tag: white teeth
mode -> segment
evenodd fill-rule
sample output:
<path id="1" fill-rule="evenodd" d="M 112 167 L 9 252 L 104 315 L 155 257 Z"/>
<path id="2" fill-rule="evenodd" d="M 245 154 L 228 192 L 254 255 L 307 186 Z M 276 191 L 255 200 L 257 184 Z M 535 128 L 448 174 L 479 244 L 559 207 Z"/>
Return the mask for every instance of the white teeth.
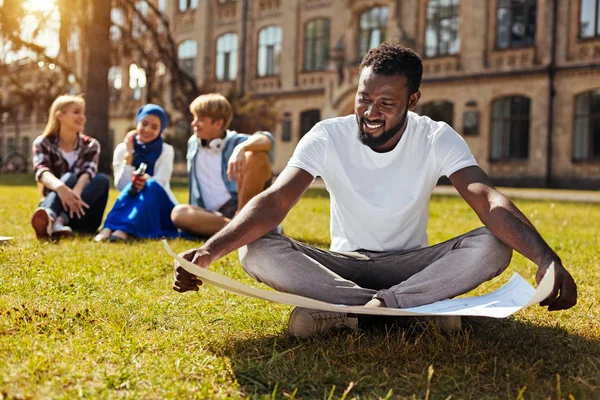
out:
<path id="1" fill-rule="evenodd" d="M 376 129 L 381 127 L 383 125 L 381 124 L 372 124 L 366 123 L 366 126 L 370 129 Z"/>

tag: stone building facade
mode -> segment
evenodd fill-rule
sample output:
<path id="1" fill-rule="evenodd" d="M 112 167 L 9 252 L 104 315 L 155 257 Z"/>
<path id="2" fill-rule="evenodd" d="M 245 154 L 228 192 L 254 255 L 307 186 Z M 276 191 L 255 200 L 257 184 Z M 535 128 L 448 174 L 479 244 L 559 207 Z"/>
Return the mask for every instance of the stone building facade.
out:
<path id="1" fill-rule="evenodd" d="M 352 113 L 360 60 L 367 50 L 382 41 L 400 43 L 416 50 L 423 57 L 424 75 L 418 112 L 449 122 L 466 139 L 481 166 L 498 184 L 586 188 L 600 188 L 600 0 L 161 0 L 156 3 L 169 18 L 182 66 L 196 77 L 198 84 L 226 93 L 234 90 L 254 96 L 274 98 L 280 121 L 272 130 L 276 137 L 274 171 L 279 172 L 284 168 L 300 138 L 320 119 Z M 117 142 L 132 124 L 132 117 L 144 88 L 131 65 L 122 65 L 111 81 L 118 96 L 111 105 L 111 124 Z M 174 119 L 181 118 L 187 110 L 171 110 Z"/>
<path id="2" fill-rule="evenodd" d="M 400 0 L 325 0 L 185 1 L 168 3 L 166 11 L 174 25 L 175 36 L 179 42 L 194 41 L 198 47 L 192 69 L 200 82 L 211 82 L 220 91 L 227 92 L 232 86 L 257 96 L 275 96 L 282 121 L 274 130 L 277 138 L 274 171 L 283 169 L 301 136 L 319 119 L 352 113 L 359 63 L 365 51 L 382 40 L 397 42 L 413 48 L 423 57 L 424 73 L 419 111 L 450 123 L 468 142 L 482 168 L 498 183 L 520 185 L 600 188 L 600 3 L 595 0 Z"/>

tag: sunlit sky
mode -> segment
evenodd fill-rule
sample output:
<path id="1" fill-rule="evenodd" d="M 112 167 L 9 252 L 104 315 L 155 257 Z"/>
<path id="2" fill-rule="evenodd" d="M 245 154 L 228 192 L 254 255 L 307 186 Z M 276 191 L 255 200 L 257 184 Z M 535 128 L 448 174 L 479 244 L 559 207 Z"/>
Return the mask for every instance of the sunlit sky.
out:
<path id="1" fill-rule="evenodd" d="M 54 0 L 28 0 L 23 3 L 26 12 L 32 12 L 24 18 L 22 26 L 22 36 L 24 40 L 29 41 L 46 48 L 46 54 L 52 57 L 57 56 L 59 49 L 58 32 L 60 24 L 60 17 Z M 4 62 L 12 62 L 27 57 L 36 58 L 31 52 L 25 51 L 17 52 L 4 52 L 0 57 L 4 58 Z M 52 12 L 51 16 L 47 22 L 45 28 L 38 33 L 35 38 L 33 35 L 40 21 L 38 16 L 33 14 L 41 12 Z"/>

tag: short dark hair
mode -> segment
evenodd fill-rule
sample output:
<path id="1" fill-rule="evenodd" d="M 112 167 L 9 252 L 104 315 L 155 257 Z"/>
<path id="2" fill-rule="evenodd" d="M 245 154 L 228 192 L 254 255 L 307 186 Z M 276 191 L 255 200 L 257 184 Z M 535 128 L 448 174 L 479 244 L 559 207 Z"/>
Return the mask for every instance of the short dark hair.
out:
<path id="1" fill-rule="evenodd" d="M 386 43 L 382 43 L 369 51 L 365 56 L 360 66 L 361 71 L 367 67 L 372 67 L 374 73 L 389 76 L 396 75 L 406 76 L 410 95 L 418 91 L 421 83 L 423 70 L 422 62 L 418 54 L 411 49 L 397 44 Z"/>

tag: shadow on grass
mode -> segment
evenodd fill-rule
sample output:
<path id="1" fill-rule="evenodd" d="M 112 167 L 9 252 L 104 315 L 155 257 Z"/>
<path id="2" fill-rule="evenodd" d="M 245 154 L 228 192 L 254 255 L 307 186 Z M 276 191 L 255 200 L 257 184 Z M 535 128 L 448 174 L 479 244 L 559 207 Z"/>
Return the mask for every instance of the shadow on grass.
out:
<path id="1" fill-rule="evenodd" d="M 326 337 L 299 340 L 283 336 L 257 338 L 233 342 L 225 350 L 243 394 L 255 397 L 273 396 L 278 398 L 295 394 L 295 398 L 327 398 L 333 389 L 333 398 L 341 398 L 344 391 L 351 387 L 348 399 L 358 395 L 362 398 L 410 396 L 424 397 L 429 385 L 432 398 L 516 398 L 523 392 L 527 398 L 562 398 L 571 394 L 576 398 L 597 398 L 600 394 L 600 343 L 573 335 L 560 328 L 536 326 L 529 323 L 511 319 L 465 318 L 463 330 L 448 336 L 442 335 L 434 325 L 425 327 L 418 323 L 402 327 L 378 324 L 356 332 L 334 334 Z M 428 386 L 428 367 L 433 366 L 433 375 Z"/>

